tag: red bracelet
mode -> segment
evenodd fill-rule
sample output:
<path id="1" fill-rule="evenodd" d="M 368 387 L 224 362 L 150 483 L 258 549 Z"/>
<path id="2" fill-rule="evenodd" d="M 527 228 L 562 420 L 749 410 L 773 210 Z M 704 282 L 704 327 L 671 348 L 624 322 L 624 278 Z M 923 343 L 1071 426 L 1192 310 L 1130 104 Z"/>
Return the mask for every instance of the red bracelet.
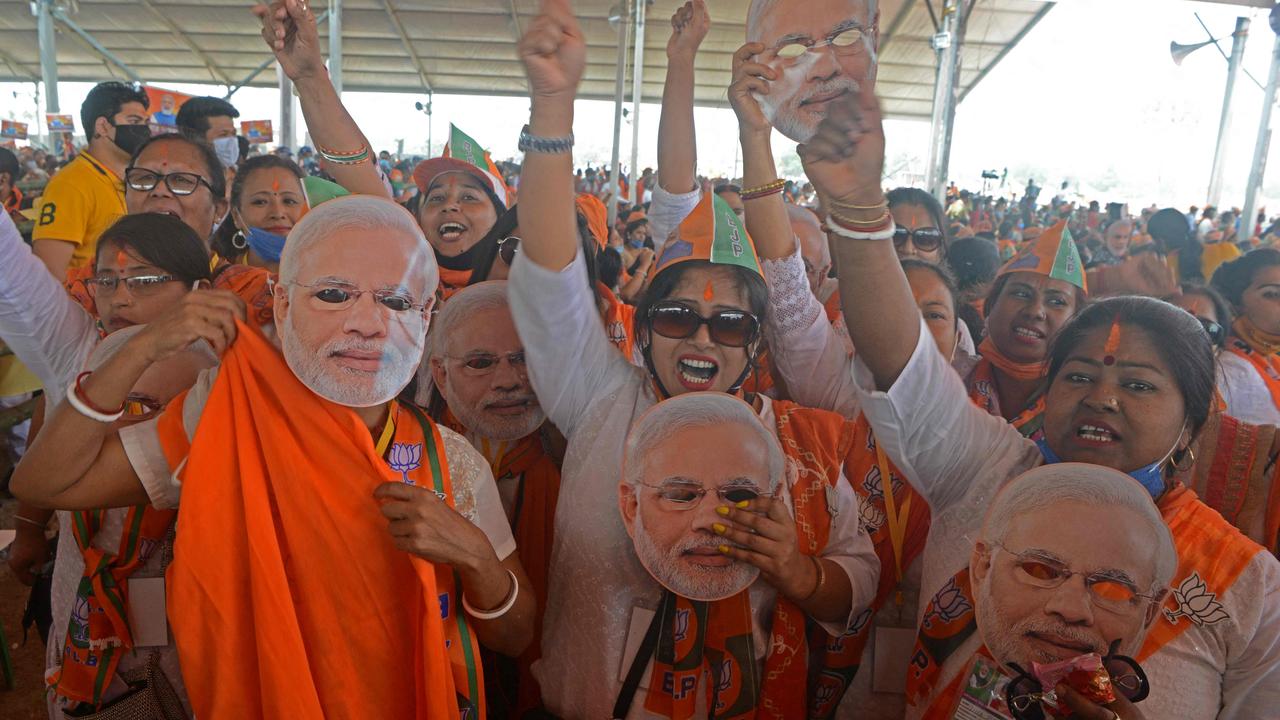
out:
<path id="1" fill-rule="evenodd" d="M 110 410 L 101 408 L 92 402 L 85 393 L 82 386 L 82 380 L 86 377 L 92 374 L 92 371 L 86 371 L 77 376 L 75 383 L 74 391 L 78 399 L 89 408 L 94 411 L 106 415 L 116 415 L 123 412 L 125 408 L 125 403 L 122 403 L 118 409 Z"/>

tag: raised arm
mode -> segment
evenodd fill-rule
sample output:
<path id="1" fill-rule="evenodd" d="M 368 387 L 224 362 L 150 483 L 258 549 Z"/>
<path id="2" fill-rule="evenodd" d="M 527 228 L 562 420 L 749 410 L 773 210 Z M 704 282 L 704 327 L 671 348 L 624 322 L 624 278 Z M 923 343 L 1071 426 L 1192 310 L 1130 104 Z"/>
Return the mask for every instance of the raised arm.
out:
<path id="1" fill-rule="evenodd" d="M 777 72 L 756 60 L 756 56 L 766 49 L 762 43 L 747 43 L 733 54 L 733 79 L 729 91 L 730 102 L 738 118 L 741 145 L 743 153 L 743 189 L 758 188 L 778 180 L 771 144 L 772 127 L 761 110 L 755 94 L 767 94 L 770 88 L 769 81 L 777 78 Z M 782 259 L 795 254 L 797 242 L 791 229 L 782 193 L 744 201 L 746 226 L 760 255 L 765 260 Z"/>
<path id="2" fill-rule="evenodd" d="M 277 0 L 269 5 L 258 5 L 253 10 L 263 24 L 262 35 L 286 74 L 295 84 L 308 130 L 322 156 L 328 155 L 350 158 L 342 163 L 327 157 L 326 169 L 336 181 L 352 193 L 389 197 L 387 188 L 378 173 L 373 150 L 341 101 L 331 82 L 321 56 L 316 20 L 308 4 L 302 0 Z"/>
<path id="3" fill-rule="evenodd" d="M 845 224 L 874 223 L 888 212 L 881 185 L 885 142 L 880 107 L 870 83 L 857 95 L 850 94 L 836 100 L 810 143 L 797 147 L 807 175 L 817 189 L 828 226 L 838 273 L 844 319 L 860 358 L 872 374 L 879 389 L 886 390 L 891 387 L 916 348 L 920 330 L 919 312 L 889 234 L 879 240 L 854 239 L 838 226 L 837 219 Z"/>
<path id="4" fill-rule="evenodd" d="M 528 76 L 531 98 L 530 134 L 538 138 L 560 139 L 572 136 L 576 92 L 585 65 L 586 51 L 585 41 L 568 0 L 543 0 L 540 14 L 530 25 L 517 47 Z M 572 262 L 579 250 L 574 201 L 572 152 L 553 153 L 528 151 L 524 159 L 518 217 L 523 236 L 521 252 L 538 266 L 559 272 Z"/>
<path id="5" fill-rule="evenodd" d="M 663 94 L 658 139 L 658 185 L 668 192 L 676 194 L 688 193 L 697 189 L 696 172 L 697 163 L 694 115 L 695 58 L 699 47 L 709 30 L 710 17 L 704 0 L 689 0 L 671 18 L 672 33 L 667 45 L 668 64 Z M 664 237 L 654 239 L 659 243 L 666 241 Z"/>
<path id="6" fill-rule="evenodd" d="M 70 510 L 125 506 L 151 502 L 126 453 L 115 425 L 89 417 L 64 401 L 52 412 L 12 477 L 11 490 L 20 500 L 41 507 Z M 235 337 L 235 318 L 244 318 L 244 303 L 228 291 L 194 291 L 185 296 L 178 309 L 146 327 L 82 383 L 82 397 L 93 408 L 116 408 L 124 405 L 132 388 L 151 365 L 179 352 L 198 339 L 208 340 L 220 355 Z"/>

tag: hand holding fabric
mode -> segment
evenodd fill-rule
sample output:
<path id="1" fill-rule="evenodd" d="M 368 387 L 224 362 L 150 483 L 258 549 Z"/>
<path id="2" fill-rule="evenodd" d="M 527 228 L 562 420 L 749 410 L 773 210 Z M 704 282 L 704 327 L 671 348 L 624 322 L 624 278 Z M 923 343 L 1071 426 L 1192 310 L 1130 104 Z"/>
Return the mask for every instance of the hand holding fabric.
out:
<path id="1" fill-rule="evenodd" d="M 130 341 L 129 345 L 152 363 L 165 359 L 184 350 L 193 343 L 202 340 L 209 342 L 220 357 L 237 337 L 236 320 L 246 320 L 246 307 L 244 302 L 232 292 L 220 290 L 194 290 L 183 297 L 176 308 L 149 324 Z"/>
<path id="2" fill-rule="evenodd" d="M 487 560 L 497 562 L 492 548 L 482 531 L 437 496 L 432 490 L 399 482 L 388 482 L 379 486 L 373 495 L 382 502 L 380 510 L 389 521 L 388 528 L 396 548 L 435 563 L 442 563 L 461 569 L 477 568 Z"/>

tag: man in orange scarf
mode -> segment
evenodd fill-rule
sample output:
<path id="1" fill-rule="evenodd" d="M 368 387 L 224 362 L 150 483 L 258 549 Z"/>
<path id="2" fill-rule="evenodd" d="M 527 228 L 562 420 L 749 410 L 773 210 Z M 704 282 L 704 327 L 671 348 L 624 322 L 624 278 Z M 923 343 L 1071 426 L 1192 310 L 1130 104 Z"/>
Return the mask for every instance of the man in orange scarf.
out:
<path id="1" fill-rule="evenodd" d="M 244 305 L 229 292 L 193 291 L 174 313 L 135 336 L 128 349 L 69 391 L 70 407 L 56 409 L 13 486 L 34 504 L 71 509 L 137 504 L 180 505 L 174 559 L 167 576 L 167 606 L 193 710 L 200 717 L 484 717 L 485 710 L 478 644 L 514 656 L 523 651 L 531 638 L 535 605 L 487 466 L 461 437 L 434 424 L 414 406 L 394 402 L 417 366 L 439 275 L 432 254 L 413 217 L 387 199 L 354 196 L 333 201 L 308 214 L 292 231 L 273 296 L 277 345 L 243 321 Z M 174 400 L 158 418 L 113 433 L 106 424 L 146 366 L 202 339 L 224 354 L 221 367 Z"/>
<path id="2" fill-rule="evenodd" d="M 539 605 L 544 608 L 557 502 L 559 493 L 562 438 L 547 421 L 529 382 L 523 347 L 510 314 L 506 281 L 490 281 L 464 288 L 450 298 L 435 319 L 419 377 L 418 400 L 436 421 L 466 437 L 489 463 Z M 540 705 L 540 692 L 529 668 L 540 656 L 540 622 L 535 624 L 534 642 L 519 658 L 515 673 L 499 673 L 507 714 L 519 715 Z M 501 658 L 487 658 L 487 667 L 504 667 Z M 495 715 L 501 710 L 496 705 L 490 709 Z"/>

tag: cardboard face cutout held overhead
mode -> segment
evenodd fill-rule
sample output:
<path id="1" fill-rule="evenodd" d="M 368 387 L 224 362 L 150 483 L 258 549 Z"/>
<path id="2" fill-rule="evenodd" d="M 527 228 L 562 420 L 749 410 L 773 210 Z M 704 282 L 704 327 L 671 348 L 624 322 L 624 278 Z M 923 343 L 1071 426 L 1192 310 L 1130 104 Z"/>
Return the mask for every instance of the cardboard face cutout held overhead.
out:
<path id="1" fill-rule="evenodd" d="M 878 25 L 881 3 L 877 0 L 753 0 L 747 15 L 746 41 L 763 43 L 765 51 L 755 59 L 778 72 L 778 78 L 771 82 L 768 94 L 756 96 L 767 119 L 783 135 L 799 143 L 807 142 L 815 133 L 831 102 L 850 93 L 857 94 L 865 83 L 874 84 L 876 75 Z"/>

